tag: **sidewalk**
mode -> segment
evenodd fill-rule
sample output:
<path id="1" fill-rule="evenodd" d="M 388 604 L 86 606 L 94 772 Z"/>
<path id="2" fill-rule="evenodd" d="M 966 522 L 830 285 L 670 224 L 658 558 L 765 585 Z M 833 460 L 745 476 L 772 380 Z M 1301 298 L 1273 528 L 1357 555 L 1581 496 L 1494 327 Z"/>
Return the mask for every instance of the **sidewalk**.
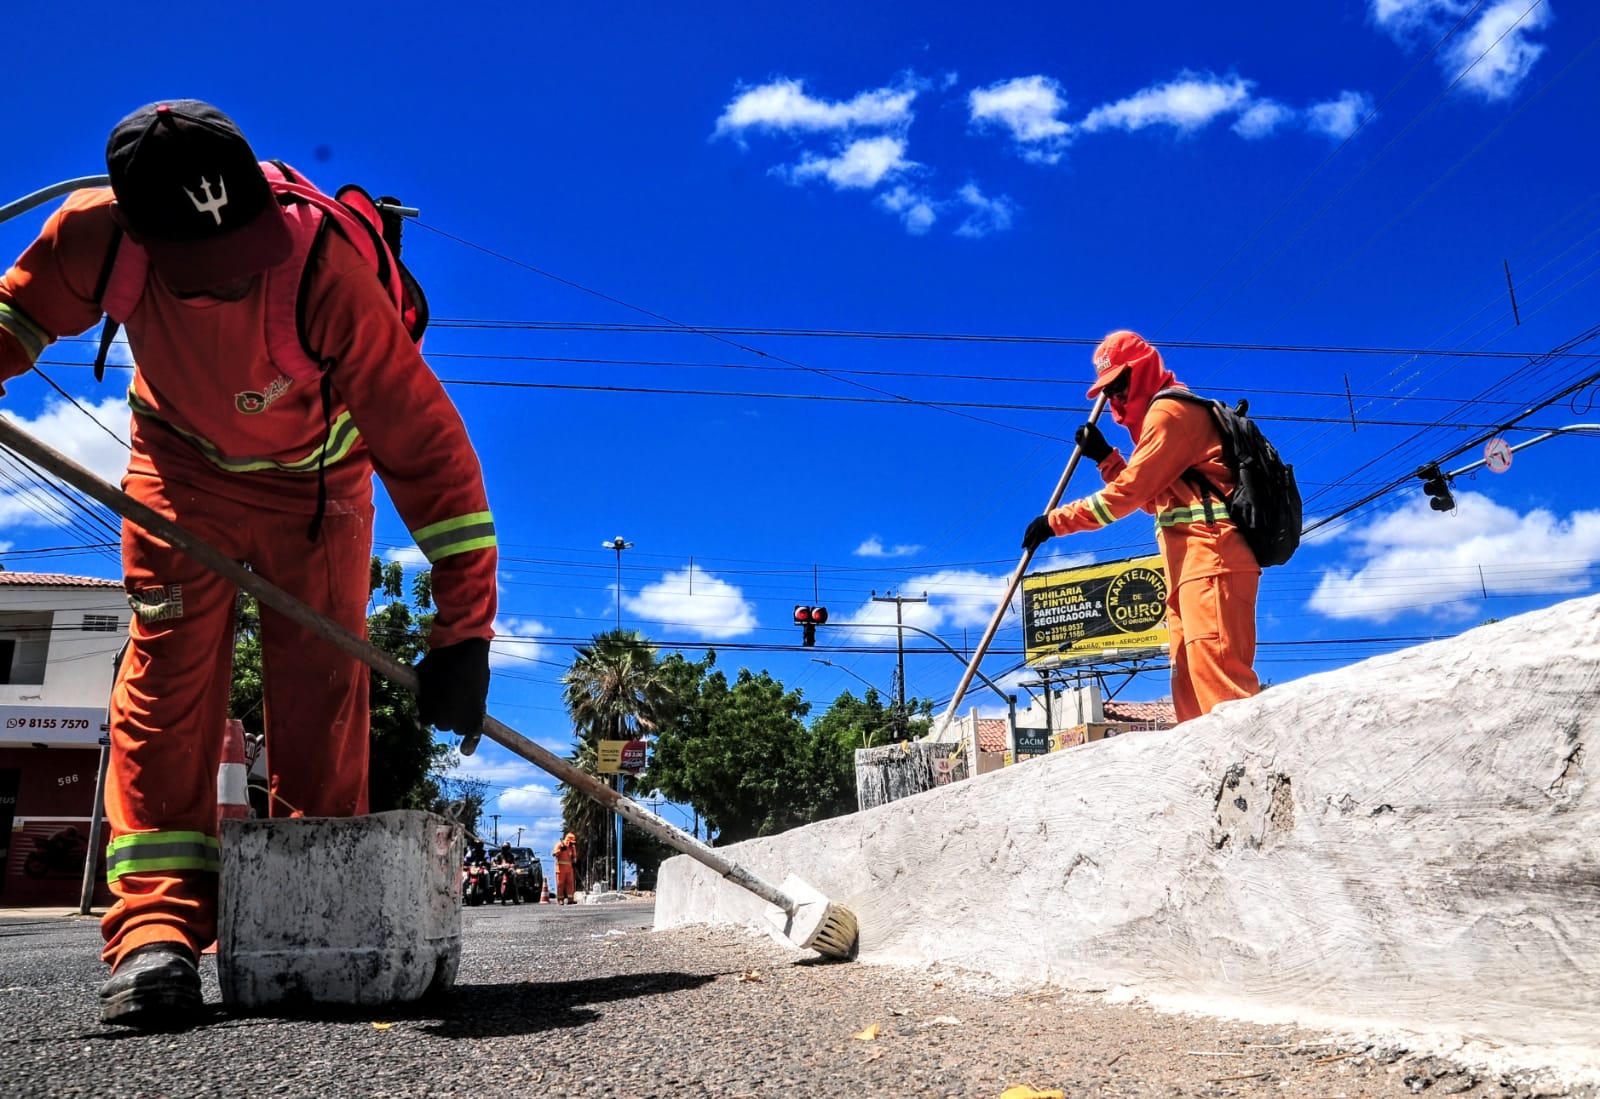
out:
<path id="1" fill-rule="evenodd" d="M 0 907 L 0 919 L 47 919 L 66 918 L 99 919 L 105 912 L 105 908 L 93 908 L 88 915 L 80 916 L 77 907 L 49 906 L 12 907 Z"/>

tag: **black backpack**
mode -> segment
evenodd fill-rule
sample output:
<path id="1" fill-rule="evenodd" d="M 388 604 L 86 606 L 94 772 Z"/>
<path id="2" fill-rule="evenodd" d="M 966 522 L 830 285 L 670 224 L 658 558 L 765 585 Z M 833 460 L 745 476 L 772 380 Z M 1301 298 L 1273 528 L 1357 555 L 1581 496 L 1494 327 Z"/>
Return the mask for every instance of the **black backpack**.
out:
<path id="1" fill-rule="evenodd" d="M 1207 408 L 1220 435 L 1225 464 L 1235 473 L 1237 486 L 1232 496 L 1225 496 L 1210 480 L 1192 468 L 1182 477 L 1202 494 L 1208 522 L 1212 522 L 1212 499 L 1221 500 L 1262 568 L 1287 563 L 1299 546 L 1302 526 L 1302 500 L 1291 466 L 1284 463 L 1275 448 L 1247 416 L 1248 402 L 1242 399 L 1235 409 L 1180 387 L 1158 390 L 1152 399 L 1170 398 L 1184 400 Z"/>

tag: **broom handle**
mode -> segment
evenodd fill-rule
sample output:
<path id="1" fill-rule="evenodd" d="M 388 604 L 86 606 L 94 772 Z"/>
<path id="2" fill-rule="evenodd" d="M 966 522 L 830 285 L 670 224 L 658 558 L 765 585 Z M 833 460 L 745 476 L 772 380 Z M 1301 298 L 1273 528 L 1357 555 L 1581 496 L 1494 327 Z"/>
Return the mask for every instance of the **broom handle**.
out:
<path id="1" fill-rule="evenodd" d="M 138 526 L 155 534 L 315 635 L 382 674 L 415 696 L 419 692 L 415 668 L 364 640 L 155 511 L 120 490 L 0 416 L 0 444 L 36 464 Z M 717 854 L 714 850 L 488 714 L 484 732 L 496 742 L 613 811 L 676 850 L 699 861 L 731 881 L 792 915 L 797 910 L 797 902 L 768 882 Z"/>
<path id="2" fill-rule="evenodd" d="M 999 628 L 1012 598 L 1034 555 L 1034 549 L 1025 549 L 1019 562 L 1011 574 L 1005 591 L 958 685 L 945 713 L 936 728 L 946 727 L 957 710 L 980 663 Z M 1081 446 L 1075 446 L 1069 460 L 1044 510 L 1048 512 L 1058 505 L 1081 457 Z M 1098 420 L 1108 399 L 1103 390 L 1096 398 L 1087 422 L 1092 425 Z"/>

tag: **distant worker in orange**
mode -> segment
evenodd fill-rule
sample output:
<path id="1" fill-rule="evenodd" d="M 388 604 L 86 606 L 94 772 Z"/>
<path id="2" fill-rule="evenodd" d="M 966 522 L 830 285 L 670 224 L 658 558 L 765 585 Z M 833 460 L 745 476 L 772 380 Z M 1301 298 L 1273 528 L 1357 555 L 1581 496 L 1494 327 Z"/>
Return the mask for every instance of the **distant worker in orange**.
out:
<path id="1" fill-rule="evenodd" d="M 1252 550 L 1228 516 L 1224 502 L 1212 498 L 1208 522 L 1206 500 L 1197 484 L 1184 478 L 1193 471 L 1228 496 L 1236 486 L 1236 474 L 1224 463 L 1221 437 L 1206 407 L 1182 399 L 1151 400 L 1161 389 L 1181 386 L 1156 349 L 1131 330 L 1108 335 L 1093 353 L 1096 376 L 1088 397 L 1105 392 L 1114 420 L 1127 429 L 1134 443 L 1131 459 L 1124 460 L 1091 422 L 1079 427 L 1075 437 L 1083 455 L 1096 463 L 1106 488 L 1035 518 L 1024 533 L 1023 547 L 1032 551 L 1052 536 L 1099 529 L 1140 509 L 1156 515 L 1160 551 L 1166 568 L 1173 702 L 1179 723 L 1208 712 L 1220 702 L 1255 695 L 1260 688 L 1253 666 L 1256 644 L 1256 603 L 1261 571 Z"/>
<path id="2" fill-rule="evenodd" d="M 577 852 L 577 843 L 575 834 L 569 832 L 557 844 L 552 852 L 555 862 L 557 891 L 556 904 L 575 904 L 575 864 Z"/>

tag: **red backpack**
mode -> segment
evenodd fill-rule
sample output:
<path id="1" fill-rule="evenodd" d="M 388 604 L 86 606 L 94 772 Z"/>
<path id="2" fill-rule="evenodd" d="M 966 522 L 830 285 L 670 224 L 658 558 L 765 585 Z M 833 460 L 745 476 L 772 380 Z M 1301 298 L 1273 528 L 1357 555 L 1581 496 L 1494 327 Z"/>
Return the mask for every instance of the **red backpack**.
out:
<path id="1" fill-rule="evenodd" d="M 262 161 L 261 166 L 292 230 L 293 248 L 290 258 L 267 273 L 266 339 L 272 360 L 286 375 L 295 380 L 321 381 L 330 364 L 311 346 L 303 329 L 305 270 L 330 228 L 352 243 L 372 267 L 398 310 L 412 340 L 419 344 L 428 321 L 427 301 L 419 283 L 399 260 L 402 213 L 395 198 L 375 200 L 361 187 L 347 184 L 331 199 L 282 161 Z M 147 283 L 148 253 L 120 230 L 115 233 L 98 281 L 96 298 L 107 316 L 94 366 L 96 379 L 103 380 L 106 359 L 119 327 L 136 309 Z"/>

